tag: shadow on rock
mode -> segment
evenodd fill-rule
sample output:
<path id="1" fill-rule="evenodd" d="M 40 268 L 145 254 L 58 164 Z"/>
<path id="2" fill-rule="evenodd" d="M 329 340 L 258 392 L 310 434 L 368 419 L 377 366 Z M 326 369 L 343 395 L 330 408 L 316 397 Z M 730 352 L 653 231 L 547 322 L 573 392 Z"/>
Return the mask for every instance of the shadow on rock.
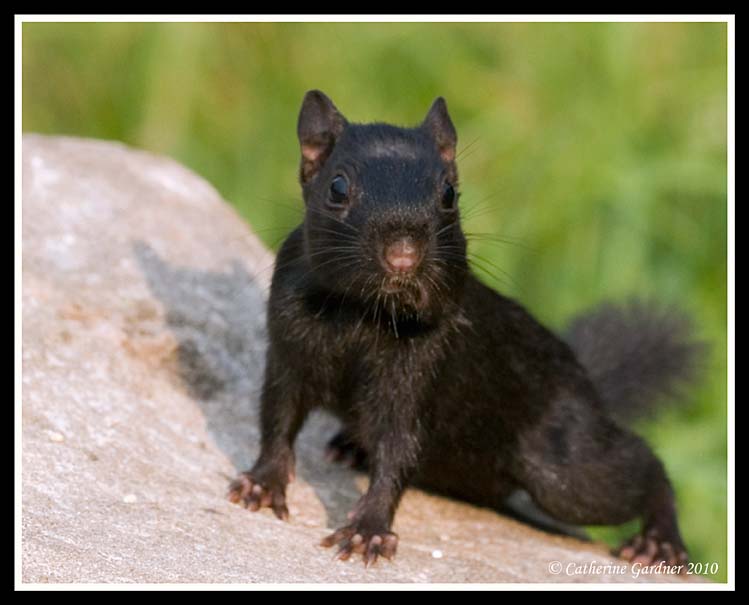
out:
<path id="1" fill-rule="evenodd" d="M 162 259 L 150 245 L 139 240 L 133 244 L 134 253 L 152 294 L 164 305 L 167 326 L 177 339 L 178 371 L 182 382 L 205 414 L 208 432 L 238 471 L 250 468 L 259 452 L 258 408 L 264 370 L 266 345 L 265 314 L 266 300 L 262 289 L 239 261 L 234 261 L 227 272 L 209 271 L 172 265 Z M 311 417 L 296 443 L 298 474 L 311 485 L 325 507 L 328 528 L 341 525 L 359 496 L 352 472 L 328 465 L 323 459 L 324 444 L 336 429 L 338 423 L 328 415 L 316 414 Z"/>

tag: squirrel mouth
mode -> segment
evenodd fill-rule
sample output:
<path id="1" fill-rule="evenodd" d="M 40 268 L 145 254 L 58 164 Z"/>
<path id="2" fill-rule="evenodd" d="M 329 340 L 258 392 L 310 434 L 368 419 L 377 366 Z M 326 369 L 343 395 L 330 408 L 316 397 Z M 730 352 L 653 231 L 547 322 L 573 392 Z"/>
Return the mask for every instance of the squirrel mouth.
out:
<path id="1" fill-rule="evenodd" d="M 401 292 L 407 287 L 403 279 L 399 277 L 394 276 L 385 280 L 382 285 L 381 289 L 383 293 L 388 294 L 396 294 Z"/>
<path id="2" fill-rule="evenodd" d="M 390 275 L 382 282 L 381 289 L 382 293 L 391 296 L 396 299 L 399 304 L 416 310 L 423 309 L 427 304 L 429 300 L 429 294 L 427 289 L 421 281 L 412 275 Z"/>
<path id="3" fill-rule="evenodd" d="M 410 289 L 412 289 L 416 280 L 411 274 L 390 274 L 385 277 L 381 285 L 382 292 L 386 294 L 394 294 L 401 293 Z"/>

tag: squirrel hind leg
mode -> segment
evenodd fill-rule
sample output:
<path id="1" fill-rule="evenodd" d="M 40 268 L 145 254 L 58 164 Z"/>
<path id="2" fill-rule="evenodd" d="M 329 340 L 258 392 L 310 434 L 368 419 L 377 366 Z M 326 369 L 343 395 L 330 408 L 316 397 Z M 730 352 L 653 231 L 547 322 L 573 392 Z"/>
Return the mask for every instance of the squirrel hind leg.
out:
<path id="1" fill-rule="evenodd" d="M 326 447 L 325 454 L 326 459 L 330 462 L 340 463 L 356 470 L 366 471 L 368 467 L 367 452 L 352 438 L 347 430 L 343 429 L 333 436 L 329 441 Z"/>
<path id="2" fill-rule="evenodd" d="M 633 563 L 648 566 L 662 562 L 670 566 L 681 566 L 680 573 L 686 572 L 686 564 L 688 560 L 688 555 L 680 534 L 678 527 L 673 492 L 666 481 L 650 500 L 650 510 L 645 519 L 642 531 L 634 536 L 613 553 L 618 556 Z"/>
<path id="3" fill-rule="evenodd" d="M 616 554 L 628 560 L 650 565 L 662 561 L 675 566 L 686 561 L 686 551 L 679 532 L 673 493 L 663 465 L 644 441 L 628 430 L 608 421 L 603 417 L 589 418 L 584 431 L 579 430 L 578 423 L 542 425 L 521 441 L 515 480 L 523 487 L 542 510 L 557 520 L 575 525 L 618 525 L 638 518 L 643 520 L 643 532 L 618 550 Z"/>

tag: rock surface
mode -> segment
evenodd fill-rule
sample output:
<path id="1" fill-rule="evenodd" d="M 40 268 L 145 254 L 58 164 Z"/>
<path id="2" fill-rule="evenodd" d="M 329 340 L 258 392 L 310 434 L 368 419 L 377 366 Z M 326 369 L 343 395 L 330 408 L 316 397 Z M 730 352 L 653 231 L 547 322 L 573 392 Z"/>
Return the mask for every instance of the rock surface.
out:
<path id="1" fill-rule="evenodd" d="M 358 559 L 345 563 L 332 560 L 332 553 L 316 544 L 342 522 L 366 484 L 363 475 L 324 462 L 322 449 L 337 423 L 322 413 L 311 418 L 297 444 L 297 481 L 289 487 L 290 523 L 282 523 L 266 511 L 252 514 L 224 500 L 228 479 L 251 464 L 258 450 L 257 410 L 264 355 L 264 302 L 274 259 L 210 185 L 171 160 L 106 142 L 27 135 L 23 139 L 22 448 L 22 581 L 26 583 L 69 582 L 178 583 L 379 582 L 632 582 L 632 574 L 604 568 L 595 573 L 567 574 L 570 564 L 624 565 L 599 545 L 547 534 L 498 514 L 414 490 L 407 491 L 395 522 L 402 541 L 395 561 L 365 569 Z M 639 577 L 640 581 L 673 581 L 673 576 Z"/>

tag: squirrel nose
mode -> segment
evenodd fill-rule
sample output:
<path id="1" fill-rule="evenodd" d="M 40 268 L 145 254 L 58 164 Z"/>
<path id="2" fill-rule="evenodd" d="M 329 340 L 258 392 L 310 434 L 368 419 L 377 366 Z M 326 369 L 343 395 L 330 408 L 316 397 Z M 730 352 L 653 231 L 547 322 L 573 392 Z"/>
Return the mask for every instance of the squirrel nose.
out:
<path id="1" fill-rule="evenodd" d="M 384 254 L 386 269 L 392 272 L 406 273 L 414 270 L 418 265 L 421 259 L 421 255 L 420 250 L 413 238 L 409 237 L 403 237 L 387 245 Z"/>

